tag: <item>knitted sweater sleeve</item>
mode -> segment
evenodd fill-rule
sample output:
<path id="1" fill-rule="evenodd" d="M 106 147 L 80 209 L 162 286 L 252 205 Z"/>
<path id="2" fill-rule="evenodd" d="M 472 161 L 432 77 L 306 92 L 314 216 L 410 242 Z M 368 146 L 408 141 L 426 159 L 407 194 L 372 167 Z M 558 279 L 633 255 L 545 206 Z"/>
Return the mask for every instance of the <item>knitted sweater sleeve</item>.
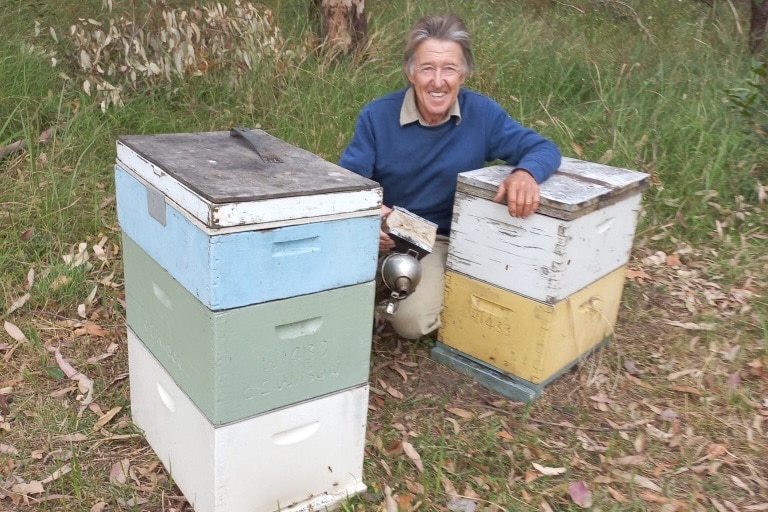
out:
<path id="1" fill-rule="evenodd" d="M 561 161 L 561 153 L 556 145 L 533 130 L 522 126 L 508 115 L 501 106 L 489 99 L 488 109 L 489 129 L 487 161 L 502 160 L 513 166 L 527 170 L 539 183 L 543 182 L 559 168 Z"/>
<path id="2" fill-rule="evenodd" d="M 369 108 L 363 108 L 358 117 L 356 123 L 353 137 L 349 144 L 344 151 L 340 158 L 339 165 L 344 168 L 368 178 L 373 176 L 376 155 L 375 146 L 375 139 L 371 117 Z"/>

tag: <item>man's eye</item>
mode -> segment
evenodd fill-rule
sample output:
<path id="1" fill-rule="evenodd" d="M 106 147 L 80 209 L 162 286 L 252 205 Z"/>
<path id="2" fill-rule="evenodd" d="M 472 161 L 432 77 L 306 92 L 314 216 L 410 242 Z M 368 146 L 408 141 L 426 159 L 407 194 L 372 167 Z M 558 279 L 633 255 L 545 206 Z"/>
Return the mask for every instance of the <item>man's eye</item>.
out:
<path id="1" fill-rule="evenodd" d="M 443 68 L 443 74 L 447 76 L 453 76 L 457 74 L 458 73 L 458 69 L 454 67 L 449 66 Z"/>

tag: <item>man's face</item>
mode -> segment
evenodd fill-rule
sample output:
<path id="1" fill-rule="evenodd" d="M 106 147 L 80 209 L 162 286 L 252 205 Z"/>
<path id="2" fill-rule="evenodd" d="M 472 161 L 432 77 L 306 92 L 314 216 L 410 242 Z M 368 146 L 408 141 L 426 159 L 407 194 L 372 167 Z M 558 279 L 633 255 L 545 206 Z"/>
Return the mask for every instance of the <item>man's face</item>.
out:
<path id="1" fill-rule="evenodd" d="M 458 42 L 428 39 L 417 47 L 414 56 L 412 70 L 406 69 L 407 76 L 414 88 L 417 107 L 423 118 L 430 124 L 436 124 L 443 120 L 456 100 L 460 87 L 465 82 L 465 65 L 462 50 Z"/>

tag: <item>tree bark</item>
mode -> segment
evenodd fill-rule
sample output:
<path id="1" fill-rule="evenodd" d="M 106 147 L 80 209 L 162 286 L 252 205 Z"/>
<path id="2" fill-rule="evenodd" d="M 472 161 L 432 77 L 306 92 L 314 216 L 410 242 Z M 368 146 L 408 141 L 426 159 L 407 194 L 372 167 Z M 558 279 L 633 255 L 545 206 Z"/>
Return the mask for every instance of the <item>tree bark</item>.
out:
<path id="1" fill-rule="evenodd" d="M 365 11 L 365 0 L 312 0 L 320 9 L 323 20 L 323 30 L 325 43 L 336 50 L 346 53 L 360 46 L 366 40 L 368 27 Z"/>
<path id="2" fill-rule="evenodd" d="M 768 23 L 768 0 L 751 0 L 751 11 L 749 37 L 749 48 L 752 53 L 757 53 L 763 49 L 765 42 L 765 37 L 766 27 Z"/>

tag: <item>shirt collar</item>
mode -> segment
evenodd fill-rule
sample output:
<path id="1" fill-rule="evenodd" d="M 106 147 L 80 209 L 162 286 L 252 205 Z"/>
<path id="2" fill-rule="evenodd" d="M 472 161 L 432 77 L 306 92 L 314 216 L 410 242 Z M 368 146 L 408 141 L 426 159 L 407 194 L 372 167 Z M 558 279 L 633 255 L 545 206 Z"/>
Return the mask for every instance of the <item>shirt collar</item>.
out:
<path id="1" fill-rule="evenodd" d="M 430 126 L 424 119 L 419 112 L 416 103 L 415 95 L 412 85 L 406 91 L 401 108 L 399 121 L 401 126 L 417 122 L 424 126 Z M 446 118 L 439 124 L 443 123 L 452 117 L 456 117 L 456 125 L 459 125 L 461 121 L 461 113 L 458 98 L 451 107 Z"/>

